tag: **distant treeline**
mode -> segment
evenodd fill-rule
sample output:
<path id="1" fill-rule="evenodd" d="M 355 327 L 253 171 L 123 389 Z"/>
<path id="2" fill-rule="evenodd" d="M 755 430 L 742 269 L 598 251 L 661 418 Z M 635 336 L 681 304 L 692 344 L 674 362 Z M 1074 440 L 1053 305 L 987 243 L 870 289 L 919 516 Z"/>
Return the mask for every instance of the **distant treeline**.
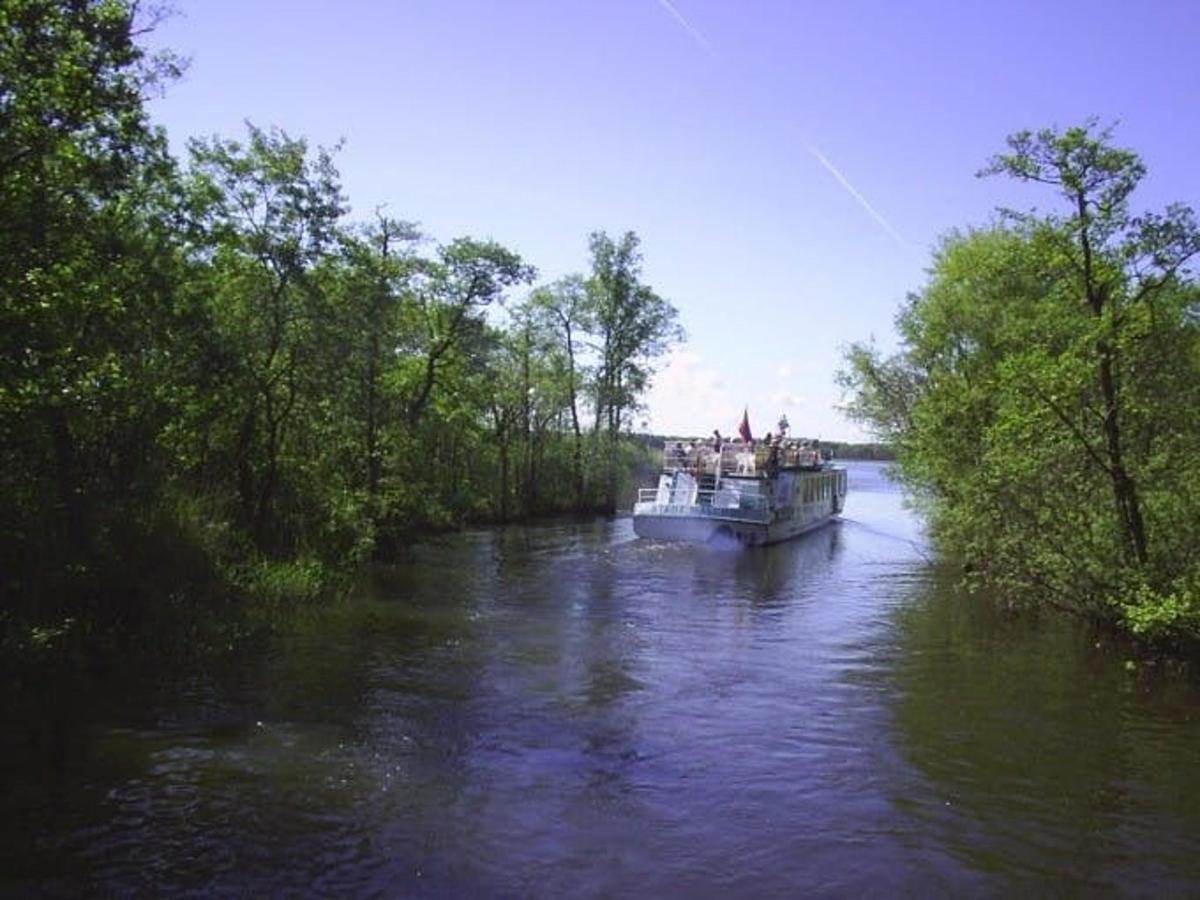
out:
<path id="1" fill-rule="evenodd" d="M 842 380 L 854 393 L 853 411 L 896 449 L 900 472 L 927 510 L 933 537 L 943 549 L 962 558 L 970 578 L 1012 600 L 1048 604 L 1081 612 L 1150 640 L 1200 645 L 1200 291 L 1189 266 L 1200 250 L 1200 232 L 1191 209 L 1177 203 L 1160 212 L 1131 212 L 1130 198 L 1146 171 L 1136 153 L 1113 145 L 1109 132 L 1090 122 L 1080 127 L 1015 134 L 986 171 L 1045 186 L 1059 196 L 1060 212 L 1005 214 L 996 225 L 947 235 L 934 255 L 929 283 L 906 303 L 896 319 L 903 349 L 889 358 L 865 344 L 851 348 Z"/>
<path id="2" fill-rule="evenodd" d="M 133 21 L 139 6 L 126 0 L 13 0 L 4 4 L 0 57 L 0 502 L 0 639 L 6 649 L 36 652 L 62 645 L 161 634 L 188 608 L 219 598 L 291 598 L 322 592 L 370 555 L 388 555 L 415 533 L 468 520 L 505 520 L 554 510 L 614 509 L 646 453 L 625 435 L 656 360 L 681 336 L 675 308 L 642 281 L 638 236 L 590 235 L 590 271 L 535 287 L 536 272 L 518 253 L 491 240 L 433 241 L 410 223 L 380 214 L 351 222 L 332 155 L 279 131 L 249 127 L 244 137 L 193 140 L 184 160 L 171 157 L 164 133 L 149 121 L 143 99 L 180 71 L 171 55 L 148 56 L 134 37 L 154 23 Z"/>
<path id="3" fill-rule="evenodd" d="M 891 461 L 895 459 L 894 450 L 888 445 L 881 443 L 854 443 L 831 441 L 822 441 L 822 446 L 830 449 L 835 460 L 840 459 L 874 461 Z"/>

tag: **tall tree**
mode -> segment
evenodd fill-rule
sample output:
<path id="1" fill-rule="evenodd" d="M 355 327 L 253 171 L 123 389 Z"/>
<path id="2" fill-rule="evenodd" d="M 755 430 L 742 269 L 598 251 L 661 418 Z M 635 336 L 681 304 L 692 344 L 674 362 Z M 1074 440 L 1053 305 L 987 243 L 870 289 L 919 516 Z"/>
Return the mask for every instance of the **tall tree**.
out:
<path id="1" fill-rule="evenodd" d="M 275 512 L 291 428 L 323 376 L 315 326 L 322 320 L 325 298 L 311 276 L 316 264 L 334 248 L 344 204 L 337 173 L 329 153 L 322 149 L 311 158 L 305 141 L 249 126 L 246 144 L 228 139 L 196 140 L 191 143 L 193 194 L 206 241 L 199 251 L 212 257 L 209 285 L 212 308 L 224 342 L 236 349 L 231 393 L 220 399 L 233 419 L 230 437 L 240 520 L 264 547 L 278 549 L 285 529 Z"/>
<path id="2" fill-rule="evenodd" d="M 498 453 L 498 475 L 496 512 L 502 522 L 510 517 L 512 494 L 511 483 L 513 447 L 521 420 L 528 407 L 528 388 L 523 373 L 527 347 L 521 334 L 494 332 L 485 363 L 486 379 L 485 402 L 493 439 Z"/>
<path id="3" fill-rule="evenodd" d="M 1108 476 L 1129 559 L 1143 566 L 1148 560 L 1147 536 L 1138 482 L 1129 462 L 1127 441 L 1122 429 L 1129 407 L 1121 375 L 1123 347 L 1127 331 L 1137 323 L 1136 308 L 1150 304 L 1171 285 L 1185 263 L 1200 250 L 1200 239 L 1191 210 L 1178 204 L 1161 214 L 1131 215 L 1128 200 L 1146 172 L 1143 164 L 1133 151 L 1111 146 L 1111 133 L 1092 122 L 1062 131 L 1019 132 L 1008 139 L 1010 152 L 996 156 L 984 174 L 1000 173 L 1054 187 L 1068 203 L 1069 215 L 1045 217 L 1039 223 L 1061 236 L 1061 249 L 1070 266 L 1072 282 L 1096 322 L 1092 342 L 1103 435 L 1102 447 L 1094 447 L 1083 438 L 1089 453 Z M 1020 217 L 1030 222 L 1033 213 Z"/>
<path id="4" fill-rule="evenodd" d="M 508 288 L 531 281 L 536 271 L 521 260 L 520 256 L 494 242 L 461 238 L 440 249 L 436 261 L 426 266 L 415 290 L 416 314 L 420 326 L 414 335 L 419 344 L 410 367 L 409 394 L 406 403 L 406 419 L 410 427 L 416 427 L 424 416 L 438 382 L 439 374 L 465 333 L 478 323 L 483 310 L 501 299 Z"/>
<path id="5" fill-rule="evenodd" d="M 639 238 L 631 230 L 615 241 L 602 231 L 590 235 L 589 245 L 592 257 L 592 271 L 587 281 L 588 307 L 596 332 L 598 358 L 593 393 L 596 433 L 606 435 L 607 506 L 616 508 L 616 442 L 627 415 L 636 409 L 637 398 L 648 385 L 654 361 L 683 337 L 675 307 L 641 281 L 642 261 Z"/>
<path id="6" fill-rule="evenodd" d="M 356 396 L 352 402 L 362 435 L 361 456 L 365 461 L 365 485 L 368 497 L 378 497 L 386 453 L 384 437 L 393 421 L 395 408 L 386 386 L 387 377 L 395 364 L 398 349 L 406 339 L 403 330 L 406 307 L 412 304 L 410 280 L 424 264 L 416 255 L 416 247 L 422 237 L 415 225 L 376 213 L 376 221 L 356 235 L 347 235 L 344 244 L 342 303 L 351 331 L 349 339 L 354 346 L 348 361 L 355 374 Z"/>
<path id="7" fill-rule="evenodd" d="M 583 456 L 583 437 L 579 406 L 580 382 L 587 372 L 580 364 L 580 341 L 593 326 L 586 285 L 581 275 L 573 275 L 534 291 L 529 300 L 530 315 L 560 339 L 565 358 L 565 383 L 573 438 L 572 453 L 575 500 L 577 506 L 582 506 L 586 492 Z"/>
<path id="8" fill-rule="evenodd" d="M 162 419 L 156 391 L 174 313 L 175 241 L 168 228 L 174 172 L 163 135 L 148 122 L 143 103 L 148 90 L 179 72 L 173 58 L 147 56 L 134 40 L 138 30 L 134 4 L 112 0 L 6 0 L 0 7 L 0 448 L 0 492 L 5 498 L 3 537 L 7 549 L 38 538 L 52 547 L 61 535 L 74 553 L 87 555 L 99 518 L 125 506 L 150 471 L 145 459 Z M 12 562 L 26 554 L 4 554 Z"/>

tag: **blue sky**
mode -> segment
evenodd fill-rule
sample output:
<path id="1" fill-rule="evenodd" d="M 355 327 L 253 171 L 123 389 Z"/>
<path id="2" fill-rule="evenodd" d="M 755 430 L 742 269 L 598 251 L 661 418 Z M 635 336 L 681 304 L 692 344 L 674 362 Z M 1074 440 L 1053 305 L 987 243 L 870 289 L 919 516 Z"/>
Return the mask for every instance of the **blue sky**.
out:
<path id="1" fill-rule="evenodd" d="M 1118 124 L 1116 141 L 1139 152 L 1151 171 L 1137 200 L 1153 208 L 1175 200 L 1197 205 L 1200 176 L 1195 160 L 1200 127 L 1200 2 L 791 2 L 692 0 L 341 0 L 177 0 L 179 14 L 158 29 L 152 40 L 191 58 L 190 69 L 151 109 L 180 152 L 191 135 L 242 136 L 246 120 L 327 145 L 346 140 L 337 160 L 354 217 L 366 219 L 383 203 L 389 215 L 417 221 L 437 241 L 464 235 L 494 238 L 520 252 L 547 281 L 587 268 L 587 233 L 635 230 L 643 240 L 645 280 L 678 308 L 689 339 L 660 369 L 644 420 L 654 430 L 686 433 L 731 432 L 747 405 L 755 431 L 766 431 L 784 411 L 799 434 L 856 440 L 862 433 L 840 416 L 834 376 L 845 344 L 873 336 L 885 347 L 893 346 L 892 318 L 906 293 L 920 288 L 936 239 L 951 229 L 986 223 L 997 205 L 1053 207 L 1053 197 L 1000 179 L 973 176 L 1013 130 L 1075 124 L 1090 115 Z"/>

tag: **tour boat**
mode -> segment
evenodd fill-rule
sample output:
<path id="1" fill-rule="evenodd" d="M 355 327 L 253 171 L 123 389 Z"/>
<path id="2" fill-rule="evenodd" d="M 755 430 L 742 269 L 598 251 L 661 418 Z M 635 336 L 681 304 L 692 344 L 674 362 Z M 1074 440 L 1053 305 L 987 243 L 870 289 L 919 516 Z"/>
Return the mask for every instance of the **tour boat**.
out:
<path id="1" fill-rule="evenodd" d="M 656 487 L 641 489 L 633 511 L 633 528 L 638 536 L 660 540 L 731 543 L 745 546 L 769 544 L 792 538 L 828 523 L 841 514 L 847 489 L 846 468 L 832 464 L 815 441 L 788 440 L 756 448 L 751 442 L 724 441 L 717 446 L 669 440 L 663 451 L 663 464 Z"/>

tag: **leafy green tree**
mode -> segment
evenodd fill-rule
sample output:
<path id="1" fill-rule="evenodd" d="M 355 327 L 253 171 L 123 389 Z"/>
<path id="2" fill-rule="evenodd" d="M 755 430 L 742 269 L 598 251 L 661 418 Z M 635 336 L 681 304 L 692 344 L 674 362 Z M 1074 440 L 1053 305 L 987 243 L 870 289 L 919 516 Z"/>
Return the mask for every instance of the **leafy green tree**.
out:
<path id="1" fill-rule="evenodd" d="M 606 504 L 613 509 L 616 503 L 617 440 L 629 414 L 636 410 L 638 397 L 649 385 L 653 362 L 683 337 L 676 308 L 641 281 L 642 258 L 639 237 L 629 231 L 616 242 L 602 231 L 590 235 L 589 245 L 592 257 L 592 271 L 587 281 L 588 311 L 594 324 L 597 361 L 592 392 L 596 435 L 604 435 L 607 483 Z"/>
<path id="2" fill-rule="evenodd" d="M 578 365 L 571 347 L 575 335 L 565 341 L 561 319 L 549 320 L 542 302 L 546 299 L 540 290 L 534 292 L 517 310 L 510 331 L 517 348 L 522 396 L 521 422 L 524 451 L 523 508 L 527 516 L 546 509 L 585 508 L 586 502 L 582 486 L 581 434 L 578 430 Z"/>
<path id="3" fill-rule="evenodd" d="M 1121 368 L 1132 332 L 1140 331 L 1140 319 L 1164 292 L 1169 291 L 1186 262 L 1200 250 L 1200 238 L 1191 209 L 1177 204 L 1163 214 L 1131 215 L 1127 201 L 1146 171 L 1134 152 L 1110 146 L 1110 131 L 1095 132 L 1095 122 L 1062 131 L 1021 132 L 1009 138 L 1010 153 L 998 155 L 984 173 L 1000 173 L 1054 187 L 1068 204 L 1069 215 L 1046 217 L 1039 223 L 1060 237 L 1060 250 L 1072 271 L 1073 287 L 1095 321 L 1091 339 L 1097 395 L 1093 410 L 1102 422 L 1103 440 L 1095 443 L 1080 432 L 1081 445 L 1107 475 L 1120 521 L 1124 552 L 1140 566 L 1148 561 L 1147 537 L 1137 476 L 1128 460 L 1128 442 L 1122 429 L 1129 414 Z M 1030 222 L 1033 213 L 1021 217 Z"/>
<path id="4" fill-rule="evenodd" d="M 6 500 L 0 518 L 0 563 L 21 593 L 38 592 L 35 583 L 114 557 L 96 545 L 148 507 L 160 483 L 148 461 L 165 412 L 158 386 L 169 369 L 170 334 L 177 323 L 174 288 L 179 254 L 170 226 L 175 174 L 162 133 L 147 121 L 143 99 L 156 85 L 178 73 L 178 64 L 168 56 L 150 57 L 136 44 L 135 5 L 117 0 L 66 3 L 49 0 L 4 0 L 0 7 L 0 493 Z"/>
<path id="5" fill-rule="evenodd" d="M 583 506 L 586 491 L 580 406 L 580 386 L 589 374 L 581 362 L 581 341 L 593 326 L 586 285 L 581 275 L 573 275 L 534 291 L 529 300 L 529 314 L 546 331 L 559 339 L 548 342 L 551 347 L 560 346 L 563 354 L 561 358 L 562 384 L 565 390 L 573 439 L 572 448 L 573 481 L 576 506 Z"/>
<path id="6" fill-rule="evenodd" d="M 1197 537 L 1197 491 L 1191 486 L 1197 463 L 1200 333 L 1192 313 L 1198 292 L 1185 267 L 1200 246 L 1190 210 L 1175 205 L 1162 214 L 1130 214 L 1127 201 L 1144 170 L 1134 154 L 1109 146 L 1109 134 L 1089 124 L 1081 128 L 1016 135 L 988 169 L 1052 185 L 1070 201 L 1068 215 L 1007 214 L 1007 224 L 948 237 L 936 252 L 928 285 L 908 302 L 897 319 L 902 349 L 889 359 L 865 344 L 849 348 L 842 383 L 852 391 L 850 410 L 894 443 L 903 475 L 925 501 L 935 535 L 948 549 L 964 555 L 977 575 L 1053 603 L 1117 620 L 1142 633 L 1200 635 L 1200 581 L 1187 545 Z"/>
<path id="7" fill-rule="evenodd" d="M 396 363 L 398 350 L 405 342 L 406 307 L 413 303 L 411 280 L 425 265 L 415 251 L 422 237 L 415 225 L 378 214 L 375 222 L 355 235 L 345 235 L 342 264 L 337 273 L 341 311 L 349 330 L 345 338 L 351 344 L 346 365 L 352 373 L 352 395 L 344 399 L 351 417 L 362 437 L 358 455 L 365 464 L 363 480 L 368 496 L 375 499 L 380 492 L 384 463 L 387 456 L 386 437 L 396 424 L 399 403 L 388 392 L 387 376 Z"/>
<path id="8" fill-rule="evenodd" d="M 288 526 L 277 507 L 294 430 L 301 428 L 325 376 L 319 327 L 327 315 L 327 297 L 313 277 L 314 270 L 335 248 L 345 204 L 330 154 L 321 149 L 311 158 L 305 141 L 249 126 L 247 143 L 217 139 L 192 141 L 192 197 L 204 239 L 196 251 L 211 258 L 207 279 L 210 306 L 229 367 L 224 395 L 210 397 L 219 404 L 224 417 L 223 447 L 235 472 L 238 520 L 264 549 L 279 550 L 288 545 Z"/>
<path id="9" fill-rule="evenodd" d="M 531 281 L 536 271 L 515 253 L 494 242 L 460 238 L 439 250 L 437 260 L 427 265 L 416 286 L 414 311 L 418 325 L 413 331 L 417 344 L 409 371 L 409 392 L 405 403 L 407 424 L 416 428 L 425 413 L 438 383 L 441 369 L 460 345 L 463 335 L 480 324 L 483 310 L 502 298 L 508 288 Z"/>
<path id="10" fill-rule="evenodd" d="M 496 491 L 496 512 L 502 522 L 509 518 L 512 499 L 512 461 L 514 444 L 518 438 L 523 415 L 527 413 L 529 399 L 527 381 L 525 377 L 528 345 L 523 335 L 500 332 L 494 332 L 491 350 L 486 359 L 486 410 L 493 440 L 498 454 L 498 483 Z"/>

